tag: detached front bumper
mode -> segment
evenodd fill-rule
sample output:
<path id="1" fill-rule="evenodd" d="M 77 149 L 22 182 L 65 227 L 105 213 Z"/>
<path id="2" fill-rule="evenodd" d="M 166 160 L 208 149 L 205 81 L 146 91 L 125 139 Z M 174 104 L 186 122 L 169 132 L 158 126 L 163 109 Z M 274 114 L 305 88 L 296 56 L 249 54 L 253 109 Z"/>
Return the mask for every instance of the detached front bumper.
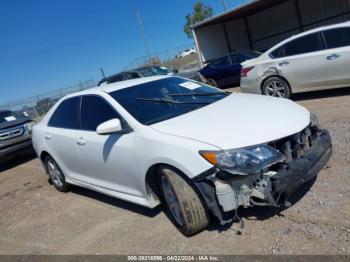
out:
<path id="1" fill-rule="evenodd" d="M 308 181 L 318 174 L 328 162 L 332 154 L 332 148 L 331 139 L 329 134 L 327 130 L 322 130 L 318 138 L 314 141 L 314 145 L 303 155 L 299 159 L 293 160 L 289 162 L 287 167 L 273 176 L 272 189 L 277 193 L 283 193 L 287 192 L 291 194 L 301 185 Z"/>
<path id="2" fill-rule="evenodd" d="M 234 175 L 222 170 L 214 168 L 195 178 L 194 181 L 206 202 L 208 207 L 216 217 L 218 217 L 222 224 L 232 221 L 232 211 L 241 206 L 247 207 L 256 205 L 265 206 L 278 206 L 285 205 L 289 197 L 303 184 L 315 177 L 322 170 L 329 160 L 332 154 L 332 145 L 330 136 L 327 130 L 318 130 L 317 135 L 312 142 L 312 146 L 299 157 L 290 161 L 285 163 L 281 163 L 277 170 L 266 170 L 260 174 L 244 175 Z"/>

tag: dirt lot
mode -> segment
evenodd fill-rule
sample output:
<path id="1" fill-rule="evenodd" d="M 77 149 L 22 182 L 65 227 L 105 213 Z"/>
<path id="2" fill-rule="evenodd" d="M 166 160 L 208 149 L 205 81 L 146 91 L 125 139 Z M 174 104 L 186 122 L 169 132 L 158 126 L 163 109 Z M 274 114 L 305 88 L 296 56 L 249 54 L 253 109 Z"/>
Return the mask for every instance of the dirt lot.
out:
<path id="1" fill-rule="evenodd" d="M 7 254 L 219 254 L 350 254 L 350 90 L 342 90 L 311 93 L 294 97 L 297 102 L 318 114 L 321 125 L 330 130 L 334 146 L 334 153 L 328 167 L 321 172 L 316 182 L 303 198 L 290 208 L 283 211 L 271 208 L 254 208 L 241 211 L 247 227 L 241 236 L 237 234 L 238 222 L 228 228 L 223 229 L 214 224 L 207 230 L 191 238 L 186 238 L 177 231 L 160 209 L 150 210 L 77 187 L 70 193 L 60 193 L 50 186 L 38 160 L 32 156 L 22 157 L 0 164 L 0 254 Z"/>

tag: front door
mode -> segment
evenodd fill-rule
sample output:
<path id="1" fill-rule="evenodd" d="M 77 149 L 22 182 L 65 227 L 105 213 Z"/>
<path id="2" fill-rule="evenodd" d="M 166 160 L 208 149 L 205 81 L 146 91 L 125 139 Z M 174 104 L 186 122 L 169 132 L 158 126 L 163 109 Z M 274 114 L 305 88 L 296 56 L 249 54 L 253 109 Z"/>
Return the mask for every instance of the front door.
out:
<path id="1" fill-rule="evenodd" d="M 114 108 L 101 96 L 93 95 L 82 96 L 81 109 L 81 130 L 78 131 L 76 141 L 80 157 L 82 169 L 80 180 L 87 183 L 107 189 L 137 196 L 142 196 L 141 189 L 136 189 L 134 180 L 137 171 L 135 163 L 134 146 L 134 140 L 135 132 L 120 132 L 107 135 L 100 135 L 96 133 L 97 127 L 102 123 L 109 120 L 117 118 L 123 122 L 121 118 Z"/>

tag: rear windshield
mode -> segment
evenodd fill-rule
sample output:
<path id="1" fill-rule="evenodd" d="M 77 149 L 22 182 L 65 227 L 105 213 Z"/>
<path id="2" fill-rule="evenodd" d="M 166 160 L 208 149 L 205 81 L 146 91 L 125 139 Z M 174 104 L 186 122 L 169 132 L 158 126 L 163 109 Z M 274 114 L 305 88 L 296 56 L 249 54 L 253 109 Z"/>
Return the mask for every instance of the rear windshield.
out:
<path id="1" fill-rule="evenodd" d="M 169 119 L 195 110 L 222 99 L 227 96 L 227 93 L 215 88 L 203 84 L 178 77 L 171 77 L 142 84 L 111 92 L 110 95 L 134 117 L 138 121 L 143 124 L 149 125 Z"/>

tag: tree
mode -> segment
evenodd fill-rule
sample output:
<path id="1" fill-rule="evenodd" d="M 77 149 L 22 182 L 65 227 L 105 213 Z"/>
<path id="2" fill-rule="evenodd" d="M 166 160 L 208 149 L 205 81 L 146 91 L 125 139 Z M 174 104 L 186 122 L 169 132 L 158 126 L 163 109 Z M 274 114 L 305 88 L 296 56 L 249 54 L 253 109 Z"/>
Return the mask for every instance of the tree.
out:
<path id="1" fill-rule="evenodd" d="M 202 21 L 212 16 L 213 14 L 213 8 L 208 5 L 204 5 L 201 1 L 197 1 L 194 5 L 192 14 L 187 14 L 186 17 L 186 23 L 184 26 L 184 32 L 187 34 L 188 38 L 193 38 L 192 31 L 192 26 L 197 23 Z"/>

